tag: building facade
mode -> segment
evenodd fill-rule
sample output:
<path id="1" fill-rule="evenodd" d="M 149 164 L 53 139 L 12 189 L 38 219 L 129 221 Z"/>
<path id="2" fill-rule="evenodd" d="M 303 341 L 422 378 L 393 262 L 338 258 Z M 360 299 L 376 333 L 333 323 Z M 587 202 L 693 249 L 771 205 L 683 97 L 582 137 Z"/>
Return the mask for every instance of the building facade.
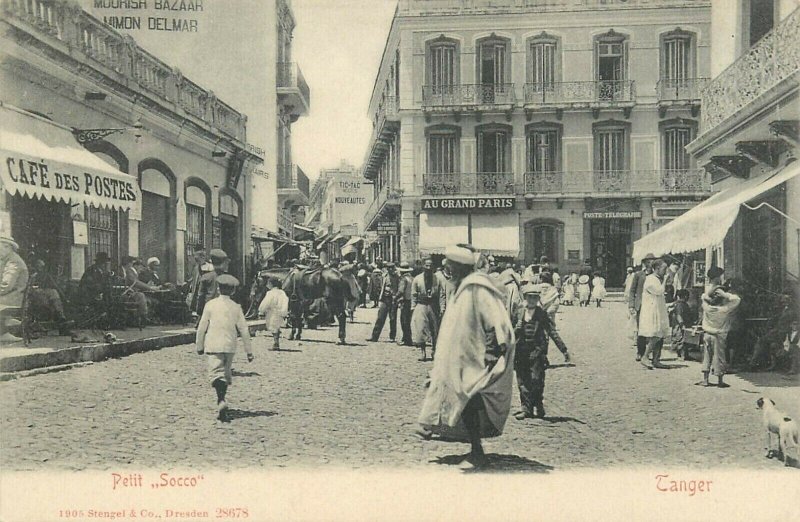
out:
<path id="1" fill-rule="evenodd" d="M 374 181 L 375 200 L 365 216 L 367 231 L 395 231 L 383 239 L 393 257 L 409 261 L 421 255 L 440 254 L 447 243 L 468 242 L 485 251 L 530 263 L 545 254 L 563 271 L 576 270 L 587 258 L 596 269 L 605 272 L 610 286 L 620 286 L 632 257 L 632 242 L 684 212 L 711 193 L 708 175 L 683 148 L 696 137 L 701 112 L 699 91 L 710 74 L 710 1 L 697 0 L 602 1 L 596 0 L 500 1 L 401 0 L 390 30 L 369 108 L 375 126 L 364 164 L 364 176 Z"/>
<path id="2" fill-rule="evenodd" d="M 264 160 L 247 143 L 246 129 L 247 117 L 136 44 L 135 40 L 112 29 L 91 14 L 68 2 L 5 0 L 0 21 L 0 73 L 4 166 L 0 204 L 4 225 L 20 245 L 23 257 L 44 259 L 52 271 L 66 280 L 77 280 L 99 252 L 106 252 L 116 264 L 123 255 L 161 259 L 162 278 L 181 284 L 190 271 L 193 251 L 222 247 L 232 257 L 231 272 L 241 277 L 245 272 L 250 226 L 249 202 L 252 196 L 251 174 Z M 21 176 L 23 163 L 30 166 L 32 160 L 51 165 L 49 183 L 41 176 L 37 186 L 31 176 Z M 71 184 L 63 174 L 55 184 L 52 174 L 74 172 Z M 92 172 L 109 172 L 108 179 L 88 176 Z"/>
<path id="3" fill-rule="evenodd" d="M 800 298 L 800 171 L 798 134 L 800 130 L 800 10 L 796 2 L 787 0 L 741 0 L 729 8 L 713 7 L 712 28 L 714 35 L 712 67 L 715 76 L 703 93 L 703 110 L 700 135 L 687 148 L 711 174 L 714 191 L 720 191 L 720 197 L 749 190 L 729 228 L 723 229 L 720 239 L 706 248 L 706 264 L 716 264 L 725 268 L 726 277 L 746 281 L 751 299 L 768 302 L 776 295 L 792 290 Z M 734 35 L 734 46 L 727 35 Z M 756 307 L 762 312 L 770 306 Z"/>
<path id="4" fill-rule="evenodd" d="M 292 61 L 292 46 L 293 34 L 296 24 L 290 0 L 276 0 L 277 26 L 276 76 L 277 94 L 277 136 L 276 163 L 278 198 L 278 231 L 285 236 L 294 237 L 294 223 L 302 225 L 305 221 L 306 209 L 309 203 L 309 179 L 302 169 L 294 162 L 292 152 L 292 124 L 301 117 L 310 114 L 310 88 L 305 80 L 298 64 Z"/>

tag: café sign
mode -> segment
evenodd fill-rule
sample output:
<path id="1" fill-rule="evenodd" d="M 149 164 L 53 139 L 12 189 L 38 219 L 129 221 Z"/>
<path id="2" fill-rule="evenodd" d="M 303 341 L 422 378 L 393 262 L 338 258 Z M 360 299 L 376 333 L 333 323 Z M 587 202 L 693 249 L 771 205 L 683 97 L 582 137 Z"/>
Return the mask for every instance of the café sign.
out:
<path id="1" fill-rule="evenodd" d="M 637 219 L 642 217 L 642 211 L 612 211 L 610 212 L 583 212 L 583 219 Z"/>
<path id="2" fill-rule="evenodd" d="M 453 198 L 423 198 L 421 202 L 423 211 L 460 211 L 483 210 L 513 210 L 515 207 L 515 197 L 455 197 Z"/>

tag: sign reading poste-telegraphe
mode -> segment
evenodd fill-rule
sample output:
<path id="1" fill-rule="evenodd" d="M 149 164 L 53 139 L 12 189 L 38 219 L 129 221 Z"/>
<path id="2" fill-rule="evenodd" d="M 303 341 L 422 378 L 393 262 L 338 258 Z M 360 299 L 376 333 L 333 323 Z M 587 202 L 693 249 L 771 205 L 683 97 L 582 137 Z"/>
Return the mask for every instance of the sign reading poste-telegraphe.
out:
<path id="1" fill-rule="evenodd" d="M 423 198 L 421 201 L 423 211 L 460 211 L 483 210 L 513 210 L 515 207 L 515 197 L 454 197 L 452 198 Z"/>
<path id="2" fill-rule="evenodd" d="M 642 217 L 642 211 L 612 211 L 610 212 L 583 212 L 583 219 L 637 219 Z"/>

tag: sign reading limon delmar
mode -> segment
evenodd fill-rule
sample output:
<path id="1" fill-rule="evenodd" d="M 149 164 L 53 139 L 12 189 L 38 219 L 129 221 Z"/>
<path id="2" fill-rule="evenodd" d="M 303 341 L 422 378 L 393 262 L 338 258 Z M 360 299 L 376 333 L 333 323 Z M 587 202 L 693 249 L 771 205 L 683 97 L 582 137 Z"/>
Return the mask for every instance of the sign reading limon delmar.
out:
<path id="1" fill-rule="evenodd" d="M 423 211 L 430 211 L 487 210 L 511 210 L 515 208 L 515 197 L 456 197 L 454 198 L 423 198 L 421 201 Z"/>
<path id="2" fill-rule="evenodd" d="M 114 29 L 173 32 L 198 32 L 200 27 L 198 16 L 205 12 L 204 0 L 93 0 L 93 7 L 102 19 L 103 22 Z"/>

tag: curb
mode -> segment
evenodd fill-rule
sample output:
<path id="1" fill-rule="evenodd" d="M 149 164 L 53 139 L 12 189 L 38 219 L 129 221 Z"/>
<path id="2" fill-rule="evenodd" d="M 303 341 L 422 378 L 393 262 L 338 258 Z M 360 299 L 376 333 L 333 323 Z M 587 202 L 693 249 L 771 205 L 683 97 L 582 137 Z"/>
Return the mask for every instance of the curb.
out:
<path id="1" fill-rule="evenodd" d="M 141 353 L 180 345 L 193 343 L 195 339 L 195 332 L 191 331 L 115 343 L 96 343 L 47 352 L 5 357 L 0 360 L 0 382 L 10 380 L 19 377 L 69 369 L 87 363 L 98 362 L 113 358 L 123 357 L 136 353 Z M 249 325 L 250 334 L 263 330 L 265 325 L 261 320 L 260 322 Z M 28 372 L 24 374 L 13 375 L 18 372 Z M 48 369 L 50 371 L 30 371 Z"/>

